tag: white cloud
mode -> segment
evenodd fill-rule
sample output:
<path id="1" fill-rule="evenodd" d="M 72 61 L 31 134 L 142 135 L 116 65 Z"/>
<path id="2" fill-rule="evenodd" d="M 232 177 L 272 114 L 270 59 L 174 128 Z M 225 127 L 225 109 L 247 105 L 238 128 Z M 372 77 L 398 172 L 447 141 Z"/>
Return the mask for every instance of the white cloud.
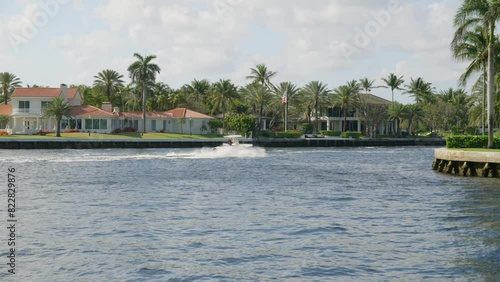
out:
<path id="1" fill-rule="evenodd" d="M 111 0 L 98 2 L 76 0 L 70 12 L 70 18 L 84 19 L 88 28 L 81 30 L 79 21 L 67 21 L 68 27 L 47 26 L 49 45 L 60 50 L 65 63 L 73 63 L 72 76 L 80 83 L 92 81 L 93 72 L 108 68 L 113 68 L 125 75 L 127 66 L 133 61 L 132 53 L 154 54 L 158 56 L 157 62 L 162 69 L 161 79 L 175 87 L 188 82 L 194 77 L 230 78 L 243 84 L 250 68 L 259 63 L 266 63 L 270 69 L 278 72 L 277 81 L 299 79 L 303 81 L 322 79 L 333 88 L 344 82 L 346 75 L 352 78 L 371 77 L 377 78 L 383 72 L 401 71 L 406 77 L 419 76 L 443 85 L 455 83 L 462 66 L 454 63 L 450 56 L 449 45 L 453 31 L 452 22 L 454 14 L 459 4 L 454 0 L 401 1 L 401 7 L 395 12 L 387 8 L 391 0 L 317 0 L 313 1 L 293 0 L 253 1 L 231 0 Z M 37 8 L 34 1 L 18 0 L 22 11 L 1 21 L 0 30 L 19 31 L 23 29 L 22 23 L 19 19 L 32 17 Z M 352 46 L 353 54 L 346 59 L 345 46 Z M 377 66 L 369 68 L 363 66 Z"/>

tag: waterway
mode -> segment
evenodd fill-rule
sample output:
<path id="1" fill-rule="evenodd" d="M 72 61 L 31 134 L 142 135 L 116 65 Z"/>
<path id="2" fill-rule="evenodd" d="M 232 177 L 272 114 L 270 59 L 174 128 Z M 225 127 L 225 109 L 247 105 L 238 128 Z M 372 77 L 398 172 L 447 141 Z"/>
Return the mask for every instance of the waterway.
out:
<path id="1" fill-rule="evenodd" d="M 4 228 L 0 235 L 0 281 L 354 281 L 500 281 L 500 183 L 498 179 L 464 178 L 435 173 L 431 170 L 434 148 L 424 147 L 373 148 L 251 149 L 238 153 L 208 149 L 16 150 L 0 150 L 0 164 L 3 186 L 0 193 L 0 219 L 7 227 L 7 168 L 16 168 L 16 275 L 8 274 L 8 230 Z"/>

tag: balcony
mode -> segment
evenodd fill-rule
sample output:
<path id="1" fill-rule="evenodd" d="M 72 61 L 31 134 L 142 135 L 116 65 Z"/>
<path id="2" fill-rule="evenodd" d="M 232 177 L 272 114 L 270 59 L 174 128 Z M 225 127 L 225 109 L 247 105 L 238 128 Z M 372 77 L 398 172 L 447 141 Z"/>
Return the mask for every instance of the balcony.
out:
<path id="1" fill-rule="evenodd" d="M 14 108 L 13 111 L 13 115 L 28 115 L 35 116 L 35 115 L 39 116 L 43 114 L 42 111 L 43 110 L 37 109 L 38 110 L 26 108 Z"/>

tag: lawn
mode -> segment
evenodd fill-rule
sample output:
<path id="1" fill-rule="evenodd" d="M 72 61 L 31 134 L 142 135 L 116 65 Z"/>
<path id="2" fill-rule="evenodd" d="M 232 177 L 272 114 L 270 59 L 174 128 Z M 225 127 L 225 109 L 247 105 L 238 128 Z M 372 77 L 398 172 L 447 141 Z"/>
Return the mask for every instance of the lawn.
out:
<path id="1" fill-rule="evenodd" d="M 162 133 L 147 133 L 143 134 L 138 132 L 128 133 L 112 134 L 108 134 L 92 133 L 90 134 L 81 132 L 79 133 L 61 133 L 61 139 L 128 139 L 132 140 L 137 139 L 145 139 L 149 140 L 156 139 L 200 139 L 223 138 L 219 135 L 194 135 L 184 134 Z M 0 136 L 0 140 L 4 138 L 13 139 L 19 139 L 48 138 L 49 139 L 56 138 L 54 133 L 43 136 L 39 135 L 20 135 Z"/>

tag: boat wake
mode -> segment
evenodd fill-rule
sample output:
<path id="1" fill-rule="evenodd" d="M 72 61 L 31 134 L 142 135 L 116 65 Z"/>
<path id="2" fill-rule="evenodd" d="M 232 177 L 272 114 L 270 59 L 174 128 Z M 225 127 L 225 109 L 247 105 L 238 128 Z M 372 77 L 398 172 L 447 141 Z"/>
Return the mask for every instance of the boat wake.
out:
<path id="1" fill-rule="evenodd" d="M 266 149 L 259 147 L 246 146 L 240 145 L 235 146 L 221 146 L 213 148 L 203 148 L 195 150 L 190 153 L 171 153 L 167 154 L 167 157 L 174 158 L 183 158 L 204 159 L 227 158 L 262 158 L 267 156 Z"/>
<path id="2" fill-rule="evenodd" d="M 0 163 L 41 163 L 48 162 L 53 163 L 88 162 L 109 162 L 120 161 L 137 160 L 170 159 L 174 158 L 197 159 L 236 158 L 262 158 L 267 156 L 265 148 L 242 145 L 229 146 L 225 145 L 214 148 L 205 148 L 190 150 L 185 149 L 170 151 L 161 150 L 135 151 L 112 151 L 102 150 L 85 152 L 73 150 L 54 152 L 48 152 L 42 155 L 38 155 L 20 159 L 16 155 L 8 156 L 2 156 Z"/>

